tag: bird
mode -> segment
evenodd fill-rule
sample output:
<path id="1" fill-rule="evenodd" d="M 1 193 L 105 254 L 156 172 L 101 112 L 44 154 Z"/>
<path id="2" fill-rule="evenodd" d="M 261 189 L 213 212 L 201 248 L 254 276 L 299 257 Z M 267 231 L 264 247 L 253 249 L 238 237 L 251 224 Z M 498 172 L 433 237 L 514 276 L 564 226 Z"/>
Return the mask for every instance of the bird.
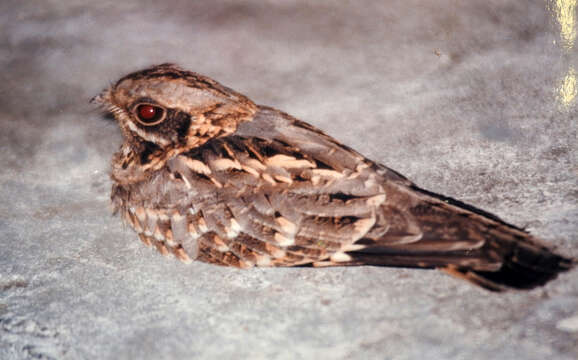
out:
<path id="1" fill-rule="evenodd" d="M 458 200 L 423 189 L 396 171 L 369 159 L 313 126 L 272 107 L 258 105 L 246 96 L 209 78 L 168 62 L 131 73 L 119 79 L 91 100 L 118 122 L 124 140 L 111 162 L 111 199 L 113 210 L 135 231 L 142 242 L 166 256 L 172 255 L 187 264 L 194 260 L 239 268 L 274 267 L 382 266 L 437 269 L 488 290 L 497 292 L 514 289 L 532 289 L 543 285 L 574 266 L 577 260 L 557 254 L 541 241 L 523 229 L 505 222 L 495 215 Z"/>

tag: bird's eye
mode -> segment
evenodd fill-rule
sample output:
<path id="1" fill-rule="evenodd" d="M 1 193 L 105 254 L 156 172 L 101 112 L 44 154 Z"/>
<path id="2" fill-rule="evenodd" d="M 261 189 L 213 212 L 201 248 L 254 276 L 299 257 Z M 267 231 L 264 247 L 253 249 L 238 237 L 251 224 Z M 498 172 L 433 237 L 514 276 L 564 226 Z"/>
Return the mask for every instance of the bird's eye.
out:
<path id="1" fill-rule="evenodd" d="M 149 104 L 141 104 L 136 107 L 135 111 L 138 121 L 142 124 L 146 126 L 150 126 L 155 125 L 159 123 L 164 120 L 165 112 L 163 108 Z"/>

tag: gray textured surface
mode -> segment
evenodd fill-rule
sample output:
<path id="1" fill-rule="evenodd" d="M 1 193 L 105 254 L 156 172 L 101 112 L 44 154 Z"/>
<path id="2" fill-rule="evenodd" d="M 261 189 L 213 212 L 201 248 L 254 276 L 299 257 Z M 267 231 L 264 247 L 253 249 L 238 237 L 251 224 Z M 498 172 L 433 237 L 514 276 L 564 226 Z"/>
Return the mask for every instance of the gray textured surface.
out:
<path id="1" fill-rule="evenodd" d="M 564 108 L 557 97 L 559 84 L 570 67 L 577 64 L 576 50 L 562 50 L 557 25 L 544 1 L 436 1 L 348 2 L 266 1 L 156 2 L 4 1 L 0 3 L 0 235 L 0 359 L 107 359 L 252 358 L 285 359 L 314 358 L 349 359 L 576 359 L 578 355 L 578 270 L 565 274 L 541 290 L 494 295 L 435 271 L 377 268 L 289 269 L 234 270 L 198 263 L 187 266 L 160 256 L 141 245 L 136 236 L 108 213 L 108 161 L 121 139 L 115 125 L 90 108 L 88 99 L 123 74 L 154 63 L 170 61 L 210 76 L 261 103 L 274 106 L 310 122 L 372 158 L 402 172 L 423 187 L 470 202 L 532 231 L 567 255 L 578 256 L 576 170 L 576 102 Z"/>

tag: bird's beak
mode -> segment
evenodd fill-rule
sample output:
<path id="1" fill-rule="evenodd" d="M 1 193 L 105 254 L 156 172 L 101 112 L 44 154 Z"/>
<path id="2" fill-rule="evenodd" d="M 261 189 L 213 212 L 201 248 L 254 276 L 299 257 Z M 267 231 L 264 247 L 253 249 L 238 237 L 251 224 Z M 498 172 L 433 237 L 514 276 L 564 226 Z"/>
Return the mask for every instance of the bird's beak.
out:
<path id="1" fill-rule="evenodd" d="M 110 101 L 110 89 L 105 89 L 100 93 L 89 100 L 90 103 L 93 104 L 102 106 L 106 106 Z"/>

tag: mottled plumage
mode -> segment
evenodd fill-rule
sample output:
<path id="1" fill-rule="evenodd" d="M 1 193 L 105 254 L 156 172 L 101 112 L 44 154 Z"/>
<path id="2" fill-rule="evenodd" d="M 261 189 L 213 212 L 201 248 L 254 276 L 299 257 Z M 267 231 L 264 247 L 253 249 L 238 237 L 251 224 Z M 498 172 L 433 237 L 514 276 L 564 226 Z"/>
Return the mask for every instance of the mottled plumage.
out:
<path id="1" fill-rule="evenodd" d="M 400 174 L 368 159 L 308 124 L 275 109 L 254 104 L 250 99 L 208 78 L 164 63 L 126 76 L 94 99 L 115 115 L 125 140 L 112 162 L 112 201 L 116 209 L 147 245 L 153 245 L 163 254 L 173 254 L 182 261 L 198 260 L 221 265 L 241 267 L 311 265 L 315 266 L 366 265 L 437 268 L 491 290 L 503 290 L 507 288 L 531 288 L 544 284 L 572 266 L 574 261 L 555 254 L 526 232 L 501 220 L 493 215 L 458 201 L 421 189 Z"/>

